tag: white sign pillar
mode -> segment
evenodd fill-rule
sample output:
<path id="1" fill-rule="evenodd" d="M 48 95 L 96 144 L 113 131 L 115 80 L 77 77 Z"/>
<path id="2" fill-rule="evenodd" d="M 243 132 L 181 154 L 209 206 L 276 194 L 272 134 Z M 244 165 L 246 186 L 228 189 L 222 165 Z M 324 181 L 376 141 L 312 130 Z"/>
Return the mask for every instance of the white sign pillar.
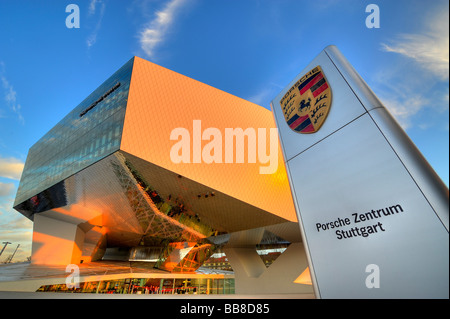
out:
<path id="1" fill-rule="evenodd" d="M 277 125 L 290 184 L 307 254 L 316 295 L 320 298 L 449 298 L 449 238 L 448 233 L 449 193 L 447 188 L 404 132 L 363 80 L 334 46 L 328 46 L 273 100 L 271 105 Z M 306 81 L 316 73 L 321 73 L 328 85 L 330 91 L 320 83 L 314 87 L 306 85 Z M 326 92 L 331 104 L 323 108 L 323 117 L 318 121 L 321 92 Z M 300 123 L 305 119 L 321 125 L 318 129 L 308 122 Z"/>

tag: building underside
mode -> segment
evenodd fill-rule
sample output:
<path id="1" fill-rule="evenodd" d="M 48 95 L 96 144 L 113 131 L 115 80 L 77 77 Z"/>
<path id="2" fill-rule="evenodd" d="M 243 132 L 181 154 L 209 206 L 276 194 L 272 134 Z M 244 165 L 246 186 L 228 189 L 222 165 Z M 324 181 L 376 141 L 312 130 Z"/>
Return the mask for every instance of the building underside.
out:
<path id="1" fill-rule="evenodd" d="M 145 269 L 145 278 L 142 274 L 139 278 L 170 279 L 172 283 L 175 278 L 214 278 L 219 280 L 240 278 L 244 282 L 272 282 L 266 293 L 313 293 L 308 278 L 296 281 L 307 267 L 298 224 L 284 219 L 180 175 L 121 151 L 117 151 L 37 196 L 38 208 L 45 211 L 33 215 L 34 223 L 32 263 L 36 265 L 50 265 L 54 267 L 74 264 L 90 269 L 108 269 L 108 275 L 118 270 L 111 263 L 140 263 L 140 270 Z M 236 290 L 241 293 L 252 293 L 256 285 L 240 285 L 238 281 Z M 49 210 L 45 210 L 46 205 L 59 205 Z M 167 277 L 167 272 L 177 277 Z M 166 287 L 164 291 L 172 291 Z"/>

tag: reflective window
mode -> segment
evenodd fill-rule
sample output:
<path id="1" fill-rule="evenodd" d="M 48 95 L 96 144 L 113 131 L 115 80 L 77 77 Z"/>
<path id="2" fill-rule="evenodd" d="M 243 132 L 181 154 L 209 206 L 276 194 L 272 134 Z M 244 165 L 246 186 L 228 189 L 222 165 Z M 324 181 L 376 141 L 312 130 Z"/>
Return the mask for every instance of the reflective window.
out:
<path id="1" fill-rule="evenodd" d="M 81 170 L 114 152 L 119 149 L 124 120 L 134 58 L 129 61 L 83 101 L 35 144 L 30 148 L 19 187 L 14 206 L 18 205 Z"/>
<path id="2" fill-rule="evenodd" d="M 210 278 L 204 277 L 202 278 L 133 278 L 88 282 L 79 283 L 79 288 L 69 288 L 64 284 L 45 285 L 40 287 L 36 292 L 57 292 L 80 293 L 115 294 L 164 294 L 168 295 L 177 294 L 235 294 L 235 278 Z"/>

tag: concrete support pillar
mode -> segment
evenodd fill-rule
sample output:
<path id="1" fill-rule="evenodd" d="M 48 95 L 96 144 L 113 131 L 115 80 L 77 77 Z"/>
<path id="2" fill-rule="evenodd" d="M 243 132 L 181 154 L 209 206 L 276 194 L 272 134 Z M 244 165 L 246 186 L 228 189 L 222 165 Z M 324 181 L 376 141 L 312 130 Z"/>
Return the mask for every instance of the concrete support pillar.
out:
<path id="1" fill-rule="evenodd" d="M 225 251 L 226 256 L 230 262 L 235 273 L 239 273 L 249 278 L 255 278 L 259 277 L 262 273 L 266 271 L 264 263 L 257 253 L 255 247 L 250 248 L 227 248 Z"/>
<path id="2" fill-rule="evenodd" d="M 80 262 L 85 234 L 77 225 L 44 216 L 39 214 L 35 214 L 34 219 L 32 253 L 31 261 L 33 264 L 56 265 L 61 265 L 76 264 Z"/>
<path id="3" fill-rule="evenodd" d="M 284 293 L 307 294 L 313 294 L 313 289 L 311 285 L 296 283 L 296 279 L 305 271 L 308 265 L 304 248 L 302 243 L 292 243 L 272 264 L 269 268 L 266 268 L 263 262 L 257 254 L 255 248 L 225 248 L 224 251 L 235 273 L 235 290 L 236 294 L 269 294 Z"/>

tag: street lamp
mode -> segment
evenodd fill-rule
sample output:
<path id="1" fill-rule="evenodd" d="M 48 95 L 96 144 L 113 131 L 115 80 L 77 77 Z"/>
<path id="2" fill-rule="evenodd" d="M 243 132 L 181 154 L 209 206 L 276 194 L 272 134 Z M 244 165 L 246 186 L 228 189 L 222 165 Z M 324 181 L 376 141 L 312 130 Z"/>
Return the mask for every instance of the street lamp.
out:
<path id="1" fill-rule="evenodd" d="M 0 257 L 8 244 L 11 244 L 11 242 L 3 242 L 4 245 L 2 250 L 1 250 L 0 255 Z"/>

